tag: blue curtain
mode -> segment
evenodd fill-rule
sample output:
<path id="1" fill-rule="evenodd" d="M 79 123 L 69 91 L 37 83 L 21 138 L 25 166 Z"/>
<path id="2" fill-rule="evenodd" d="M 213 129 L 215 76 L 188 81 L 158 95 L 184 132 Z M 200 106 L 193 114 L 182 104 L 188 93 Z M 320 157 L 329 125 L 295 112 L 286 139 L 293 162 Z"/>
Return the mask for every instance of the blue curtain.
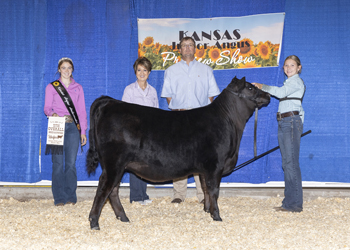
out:
<path id="1" fill-rule="evenodd" d="M 40 137 L 42 128 L 40 122 L 42 114 L 42 99 L 44 95 L 42 90 L 44 74 L 46 49 L 46 23 L 47 19 L 46 14 L 46 1 L 42 0 L 29 0 L 25 1 L 0 1 L 0 21 L 1 25 L 0 32 L 0 72 L 1 76 L 0 93 L 0 181 L 28 182 L 35 182 L 41 180 L 39 161 Z"/>
<path id="2" fill-rule="evenodd" d="M 300 161 L 304 181 L 325 181 L 350 182 L 349 152 L 348 99 L 350 88 L 348 84 L 349 72 L 346 67 L 350 49 L 349 40 L 349 23 L 350 3 L 345 0 L 330 1 L 326 0 L 311 1 L 295 0 L 259 0 L 220 2 L 212 0 L 202 1 L 104 0 L 65 0 L 59 1 L 35 0 L 17 1 L 5 0 L 0 3 L 1 36 L 0 43 L 1 58 L 0 63 L 1 82 L 0 89 L 0 181 L 33 182 L 41 180 L 51 180 L 51 156 L 41 155 L 41 167 L 39 163 L 39 150 L 45 151 L 47 120 L 43 112 L 45 86 L 57 78 L 57 62 L 62 57 L 69 57 L 73 59 L 75 70 L 73 74 L 76 81 L 84 86 L 88 114 L 92 102 L 101 95 L 108 95 L 120 100 L 125 86 L 136 80 L 132 66 L 137 57 L 138 40 L 137 35 L 137 18 L 201 18 L 251 15 L 268 13 L 285 12 L 286 17 L 280 66 L 287 55 L 294 54 L 299 56 L 303 65 L 302 77 L 307 87 L 303 105 L 306 112 L 304 131 L 311 129 L 312 133 L 302 139 Z M 278 150 L 223 178 L 222 182 L 235 182 L 258 183 L 283 180 L 280 152 Z M 225 70 L 213 71 L 220 89 L 224 89 L 234 76 L 245 77 L 247 81 L 264 83 L 279 86 L 283 85 L 284 77 L 281 66 L 272 68 Z M 277 146 L 277 123 L 275 117 L 279 101 L 273 98 L 269 106 L 259 110 L 258 135 L 258 155 Z M 254 122 L 252 117 L 246 125 L 241 144 L 238 164 L 245 162 L 253 157 L 253 138 Z M 100 168 L 95 176 L 88 178 L 85 171 L 85 155 L 89 144 L 77 158 L 77 168 L 78 180 L 98 180 Z M 155 87 L 160 95 L 164 75 L 164 71 L 152 71 L 149 82 Z M 160 108 L 167 109 L 166 101 L 160 97 Z M 126 174 L 122 181 L 129 182 Z"/>

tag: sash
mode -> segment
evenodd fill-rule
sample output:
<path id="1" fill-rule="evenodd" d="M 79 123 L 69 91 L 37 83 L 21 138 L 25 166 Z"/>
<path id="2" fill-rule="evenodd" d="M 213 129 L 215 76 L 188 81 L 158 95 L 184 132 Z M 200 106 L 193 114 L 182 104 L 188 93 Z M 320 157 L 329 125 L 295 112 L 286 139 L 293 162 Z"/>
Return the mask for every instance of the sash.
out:
<path id="1" fill-rule="evenodd" d="M 77 114 L 74 104 L 69 94 L 62 84 L 59 80 L 55 80 L 57 81 L 51 82 L 51 83 L 54 88 L 57 92 L 61 98 L 66 107 L 70 114 L 78 130 L 80 135 L 81 135 L 81 128 L 78 115 Z M 45 154 L 49 154 L 51 150 L 52 155 L 53 154 L 63 154 L 63 146 L 53 145 L 47 145 L 46 148 Z M 83 149 L 81 145 L 81 150 L 83 153 Z M 57 148 L 60 147 L 62 148 Z"/>

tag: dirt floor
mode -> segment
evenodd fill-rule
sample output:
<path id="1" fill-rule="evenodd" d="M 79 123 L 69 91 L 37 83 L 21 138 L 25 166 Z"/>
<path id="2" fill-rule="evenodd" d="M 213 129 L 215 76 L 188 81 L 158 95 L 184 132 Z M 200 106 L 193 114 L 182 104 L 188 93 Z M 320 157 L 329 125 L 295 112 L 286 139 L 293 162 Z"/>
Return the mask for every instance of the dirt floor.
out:
<path id="1" fill-rule="evenodd" d="M 278 197 L 263 199 L 258 199 L 243 197 L 223 197 L 218 200 L 222 222 L 214 222 L 209 214 L 203 211 L 203 205 L 199 204 L 196 198 L 189 198 L 182 204 L 171 204 L 171 198 L 167 197 L 155 198 L 150 205 L 144 206 L 137 203 L 130 204 L 127 198 L 121 200 L 130 223 L 124 223 L 116 219 L 109 202 L 105 204 L 100 219 L 100 231 L 92 231 L 89 224 L 88 217 L 92 204 L 92 200 L 86 200 L 79 202 L 75 205 L 66 205 L 62 207 L 55 207 L 52 199 L 34 200 L 23 202 L 12 199 L 0 199 L 0 212 L 1 216 L 0 231 L 0 249 L 153 249 L 350 249 L 350 198 L 319 198 L 304 202 L 304 211 L 300 213 L 275 212 L 272 208 L 281 204 L 282 198 Z"/>

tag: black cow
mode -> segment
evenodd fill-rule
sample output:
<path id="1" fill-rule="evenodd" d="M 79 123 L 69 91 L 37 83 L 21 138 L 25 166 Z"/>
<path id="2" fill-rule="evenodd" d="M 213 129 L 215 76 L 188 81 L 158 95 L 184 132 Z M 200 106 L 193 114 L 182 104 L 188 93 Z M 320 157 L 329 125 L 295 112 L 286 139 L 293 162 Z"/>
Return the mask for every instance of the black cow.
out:
<path id="1" fill-rule="evenodd" d="M 90 146 L 87 156 L 87 171 L 89 175 L 95 171 L 100 161 L 102 172 L 93 205 L 89 217 L 91 229 L 99 230 L 98 222 L 101 210 L 108 197 L 117 218 L 124 222 L 129 221 L 121 204 L 118 193 L 119 185 L 125 170 L 130 171 L 143 178 L 155 182 L 163 182 L 198 173 L 205 196 L 204 210 L 210 213 L 215 221 L 221 221 L 217 202 L 222 175 L 230 173 L 237 163 L 239 147 L 242 135 L 246 122 L 253 113 L 255 108 L 268 104 L 270 100 L 270 96 L 247 82 L 243 78 L 239 80 L 235 77 L 231 82 L 213 102 L 205 107 L 184 111 L 167 111 L 123 102 L 109 97 L 103 96 L 95 100 L 91 106 L 89 140 Z"/>

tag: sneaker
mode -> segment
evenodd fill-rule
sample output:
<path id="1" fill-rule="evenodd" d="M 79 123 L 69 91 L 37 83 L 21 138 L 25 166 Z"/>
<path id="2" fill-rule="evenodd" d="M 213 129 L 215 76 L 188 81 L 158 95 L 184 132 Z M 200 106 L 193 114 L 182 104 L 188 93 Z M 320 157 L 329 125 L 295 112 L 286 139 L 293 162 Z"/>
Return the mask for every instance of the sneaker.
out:
<path id="1" fill-rule="evenodd" d="M 147 199 L 149 200 L 140 201 L 136 201 L 140 204 L 143 205 L 147 205 L 153 202 L 151 201 L 153 200 Z"/>

